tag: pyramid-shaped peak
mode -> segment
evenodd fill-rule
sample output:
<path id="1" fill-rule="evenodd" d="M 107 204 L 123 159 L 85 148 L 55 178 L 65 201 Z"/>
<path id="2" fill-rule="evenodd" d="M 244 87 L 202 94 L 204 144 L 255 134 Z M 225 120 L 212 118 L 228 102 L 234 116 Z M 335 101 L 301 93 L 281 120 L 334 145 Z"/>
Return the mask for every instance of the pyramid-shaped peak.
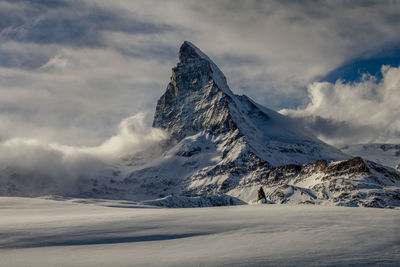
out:
<path id="1" fill-rule="evenodd" d="M 210 70 L 210 74 L 212 78 L 221 90 L 230 95 L 233 95 L 227 84 L 226 77 L 213 61 L 204 53 L 197 47 L 192 43 L 188 41 L 184 41 L 180 48 L 179 53 L 179 59 L 178 66 L 186 66 L 190 62 L 194 60 L 199 59 L 197 61 L 200 65 L 204 65 L 205 62 L 208 67 L 207 70 Z M 184 70 L 191 70 L 188 68 Z"/>
<path id="2" fill-rule="evenodd" d="M 206 60 L 211 61 L 208 56 L 203 53 L 200 49 L 195 46 L 195 45 L 188 41 L 184 41 L 184 42 L 181 46 L 179 52 L 179 60 L 182 62 L 187 60 L 191 58 L 201 58 Z"/>

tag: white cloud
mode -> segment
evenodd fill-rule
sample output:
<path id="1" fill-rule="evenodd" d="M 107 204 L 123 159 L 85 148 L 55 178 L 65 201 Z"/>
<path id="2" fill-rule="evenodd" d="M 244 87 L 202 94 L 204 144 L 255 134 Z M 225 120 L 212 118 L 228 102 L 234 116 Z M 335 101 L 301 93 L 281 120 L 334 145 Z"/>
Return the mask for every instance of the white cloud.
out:
<path id="1" fill-rule="evenodd" d="M 397 29 L 400 25 L 400 21 L 395 19 L 400 11 L 399 3 L 375 2 L 354 2 L 350 9 L 348 3 L 337 1 L 330 1 L 317 4 L 309 1 L 294 1 L 282 3 L 281 1 L 161 1 L 116 1 L 111 4 L 109 1 L 87 0 L 109 8 L 120 8 L 133 16 L 158 24 L 169 24 L 175 29 L 158 35 L 155 42 L 162 38 L 177 46 L 187 38 L 212 57 L 225 73 L 234 92 L 243 92 L 273 108 L 281 108 L 285 106 L 298 106 L 307 95 L 303 88 L 347 60 L 353 59 L 387 45 L 400 41 Z M 232 63 L 231 57 L 236 57 L 236 63 Z"/>
<path id="2" fill-rule="evenodd" d="M 146 162 L 150 162 L 160 155 L 162 143 L 169 137 L 162 129 L 151 128 L 146 126 L 143 113 L 139 113 L 134 116 L 125 119 L 120 123 L 118 133 L 98 146 L 70 146 L 53 143 L 48 143 L 30 138 L 11 138 L 0 142 L 0 184 L 7 185 L 10 180 L 12 184 L 20 183 L 19 188 L 26 194 L 34 195 L 38 192 L 59 193 L 73 193 L 76 189 L 78 179 L 93 179 L 101 177 L 112 177 L 113 165 L 123 157 L 132 156 L 143 151 L 140 156 L 145 157 Z"/>
<path id="3" fill-rule="evenodd" d="M 329 142 L 340 145 L 348 143 L 389 142 L 400 142 L 400 67 L 398 68 L 383 66 L 381 70 L 383 78 L 379 82 L 375 77 L 365 76 L 361 82 L 345 83 L 339 80 L 335 84 L 326 82 L 319 82 L 313 83 L 308 86 L 308 90 L 310 101 L 306 107 L 294 110 L 286 109 L 280 111 L 281 113 L 295 117 L 304 118 L 316 132 L 320 134 L 322 138 Z M 324 124 L 316 125 L 316 118 L 320 119 L 324 119 L 335 127 L 328 127 Z"/>
<path id="4" fill-rule="evenodd" d="M 132 154 L 143 151 L 154 150 L 161 142 L 166 140 L 168 137 L 167 133 L 160 129 L 148 127 L 145 122 L 145 113 L 139 113 L 135 115 L 124 119 L 119 125 L 118 134 L 113 136 L 97 147 L 93 147 L 81 148 L 76 150 L 103 157 L 114 158 Z"/>
<path id="5" fill-rule="evenodd" d="M 62 48 L 40 68 L 36 70 L 23 70 L 16 68 L 0 68 L 0 134 L 3 138 L 22 137 L 33 138 L 49 142 L 56 142 L 74 145 L 92 145 L 100 143 L 111 135 L 121 119 L 137 112 L 152 112 L 158 98 L 166 86 L 169 76 L 170 68 L 153 59 L 126 57 L 110 49 L 82 49 Z"/>
<path id="6" fill-rule="evenodd" d="M 0 32 L 0 124 L 0 138 L 33 138 L 46 143 L 54 142 L 76 146 L 99 145 L 113 134 L 113 130 L 123 118 L 141 111 L 152 113 L 169 80 L 170 70 L 176 62 L 179 45 L 185 40 L 191 41 L 212 57 L 225 73 L 234 92 L 245 93 L 262 104 L 272 108 L 295 107 L 305 103 L 307 98 L 306 86 L 345 61 L 370 53 L 400 41 L 398 32 L 400 7 L 398 2 L 374 1 L 355 1 L 350 4 L 339 1 L 329 1 L 317 4 L 307 1 L 182 1 L 78 0 L 74 1 L 19 1 L 15 3 L 0 1 L 0 24 L 5 26 Z"/>

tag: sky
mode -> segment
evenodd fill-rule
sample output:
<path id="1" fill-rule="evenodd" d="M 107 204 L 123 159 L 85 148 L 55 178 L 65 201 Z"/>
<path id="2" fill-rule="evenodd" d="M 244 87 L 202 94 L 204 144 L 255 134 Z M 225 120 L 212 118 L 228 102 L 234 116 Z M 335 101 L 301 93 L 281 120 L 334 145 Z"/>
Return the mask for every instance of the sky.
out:
<path id="1" fill-rule="evenodd" d="M 224 73 L 233 92 L 247 95 L 261 104 L 302 121 L 321 139 L 339 147 L 345 144 L 378 142 L 385 143 L 400 143 L 400 34 L 400 1 L 210 1 L 52 0 L 0 0 L 0 153 L 9 153 L 10 149 L 23 151 L 26 144 L 65 153 L 74 149 L 91 153 L 88 148 L 95 147 L 99 153 L 113 153 L 121 148 L 117 145 L 111 149 L 110 143 L 128 139 L 133 148 L 139 143 L 151 144 L 152 140 L 162 140 L 165 135 L 150 128 L 156 103 L 168 84 L 172 67 L 176 64 L 178 51 L 184 40 L 190 41 L 211 57 Z M 142 134 L 150 136 L 143 142 Z"/>

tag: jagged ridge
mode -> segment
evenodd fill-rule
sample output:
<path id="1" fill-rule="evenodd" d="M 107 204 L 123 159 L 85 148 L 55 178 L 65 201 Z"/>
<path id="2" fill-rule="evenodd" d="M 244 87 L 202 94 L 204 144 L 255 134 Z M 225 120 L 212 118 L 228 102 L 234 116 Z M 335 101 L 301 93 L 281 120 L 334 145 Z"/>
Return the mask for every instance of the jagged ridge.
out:
<path id="1" fill-rule="evenodd" d="M 319 140 L 295 121 L 256 103 L 247 96 L 239 96 L 232 93 L 223 74 L 212 60 L 191 43 L 185 41 L 179 52 L 179 62 L 172 70 L 172 76 L 166 90 L 157 103 L 153 125 L 170 133 L 170 139 L 164 145 L 164 153 L 156 160 L 146 161 L 146 153 L 132 155 L 121 159 L 114 169 L 95 179 L 81 178 L 77 180 L 76 192 L 60 192 L 68 195 L 110 198 L 122 198 L 136 200 L 163 206 L 223 205 L 250 202 L 256 198 L 259 187 L 263 186 L 270 203 L 299 203 L 318 204 L 331 203 L 337 205 L 383 207 L 388 205 L 399 206 L 399 173 L 392 169 L 358 158 L 349 159 L 349 156 Z M 19 183 L 22 179 L 8 179 L 4 185 L 0 185 L 0 194 L 28 194 Z M 154 202 L 154 198 L 163 198 Z M 54 193 L 61 193 L 54 188 Z"/>

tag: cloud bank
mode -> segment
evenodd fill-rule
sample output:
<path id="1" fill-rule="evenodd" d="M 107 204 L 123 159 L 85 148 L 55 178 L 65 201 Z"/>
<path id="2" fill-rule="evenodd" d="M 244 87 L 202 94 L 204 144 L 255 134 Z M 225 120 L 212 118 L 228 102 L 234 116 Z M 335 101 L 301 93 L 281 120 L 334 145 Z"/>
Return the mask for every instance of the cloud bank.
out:
<path id="1" fill-rule="evenodd" d="M 308 90 L 310 101 L 304 108 L 292 109 L 284 109 L 280 111 L 283 114 L 299 118 L 304 119 L 309 128 L 318 134 L 320 138 L 326 141 L 339 146 L 346 144 L 381 142 L 387 142 L 400 143 L 400 68 L 395 68 L 386 66 L 382 66 L 381 73 L 383 78 L 379 80 L 374 76 L 365 75 L 360 82 L 348 83 L 343 83 L 340 79 L 334 83 L 324 82 L 316 82 L 309 85 Z"/>
<path id="2" fill-rule="evenodd" d="M 0 190 L 9 190 L 0 194 L 4 195 L 11 194 L 33 195 L 46 193 L 50 194 L 59 193 L 71 193 L 76 192 L 79 179 L 89 180 L 104 177 L 113 177 L 114 165 L 117 162 L 121 163 L 121 158 L 131 157 L 141 153 L 141 157 L 148 163 L 160 156 L 162 144 L 169 136 L 161 129 L 151 128 L 146 126 L 143 112 L 127 118 L 120 123 L 117 134 L 108 139 L 98 146 L 70 146 L 53 143 L 48 143 L 34 139 L 20 138 L 8 139 L 0 142 Z"/>

